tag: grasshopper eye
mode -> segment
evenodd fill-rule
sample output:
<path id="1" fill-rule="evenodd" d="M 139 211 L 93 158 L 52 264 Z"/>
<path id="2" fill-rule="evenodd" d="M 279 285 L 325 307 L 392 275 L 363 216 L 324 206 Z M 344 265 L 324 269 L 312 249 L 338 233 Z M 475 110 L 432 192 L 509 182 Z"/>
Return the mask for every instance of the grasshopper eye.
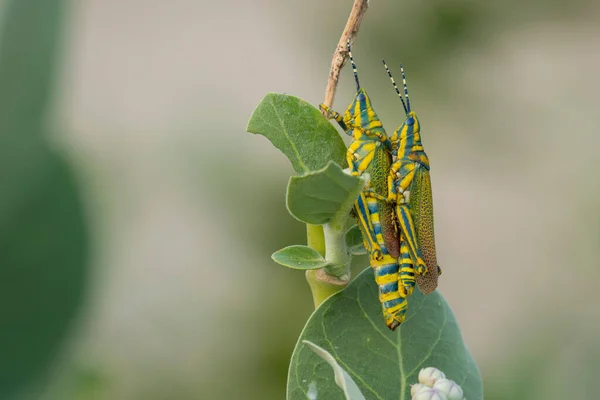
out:
<path id="1" fill-rule="evenodd" d="M 413 117 L 411 117 L 407 119 L 406 122 L 407 125 L 414 125 L 415 121 Z"/>

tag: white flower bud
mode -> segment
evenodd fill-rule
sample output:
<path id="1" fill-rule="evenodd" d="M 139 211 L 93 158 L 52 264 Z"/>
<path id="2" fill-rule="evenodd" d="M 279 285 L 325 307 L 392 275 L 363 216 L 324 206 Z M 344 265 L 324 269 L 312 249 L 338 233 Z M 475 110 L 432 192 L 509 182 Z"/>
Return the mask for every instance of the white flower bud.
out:
<path id="1" fill-rule="evenodd" d="M 435 383 L 433 387 L 435 389 L 446 394 L 448 399 L 449 400 L 463 400 L 463 392 L 461 387 L 452 380 L 444 379 L 438 379 Z"/>
<path id="2" fill-rule="evenodd" d="M 419 390 L 412 396 L 412 400 L 448 400 L 446 394 L 435 389 L 427 387 L 428 386 L 424 386 Z"/>
<path id="3" fill-rule="evenodd" d="M 421 390 L 425 388 L 429 388 L 427 386 L 423 384 L 418 383 L 416 384 L 411 385 L 411 396 L 415 396 L 416 393 Z"/>
<path id="4" fill-rule="evenodd" d="M 444 373 L 436 368 L 432 367 L 428 367 L 420 370 L 418 377 L 419 382 L 428 386 L 432 387 L 438 379 L 445 379 L 446 377 Z"/>

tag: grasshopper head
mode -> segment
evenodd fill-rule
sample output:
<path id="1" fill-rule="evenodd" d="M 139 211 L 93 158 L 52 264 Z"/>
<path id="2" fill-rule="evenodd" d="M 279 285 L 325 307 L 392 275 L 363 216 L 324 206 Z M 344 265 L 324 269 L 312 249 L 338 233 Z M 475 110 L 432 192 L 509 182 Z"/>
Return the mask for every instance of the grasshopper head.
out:
<path id="1" fill-rule="evenodd" d="M 393 85 L 393 86 L 401 101 L 406 115 L 406 118 L 402 125 L 396 130 L 390 138 L 392 145 L 394 155 L 397 155 L 398 147 L 402 145 L 402 141 L 406 146 L 407 142 L 413 143 L 420 142 L 420 123 L 415 112 L 411 110 L 410 100 L 409 99 L 405 73 L 401 64 L 400 67 L 402 75 L 404 94 L 404 96 L 398 87 L 387 65 L 384 60 L 382 60 L 387 73 Z"/>
<path id="2" fill-rule="evenodd" d="M 384 128 L 378 116 L 375 112 L 371 101 L 366 91 L 362 88 L 358 88 L 355 98 L 346 111 L 344 115 L 344 121 L 347 126 L 354 129 L 352 135 L 355 140 L 359 140 L 380 141 L 391 150 L 391 144 L 388 139 Z"/>
<path id="3" fill-rule="evenodd" d="M 400 139 L 405 137 L 418 134 L 420 131 L 420 123 L 416 114 L 414 111 L 410 111 L 406 116 L 406 118 L 402 125 L 395 131 L 398 132 Z"/>
<path id="4" fill-rule="evenodd" d="M 352 55 L 350 41 L 348 41 L 347 45 L 349 57 L 351 64 L 356 85 L 356 94 L 354 100 L 349 106 L 344 115 L 343 119 L 346 126 L 353 129 L 353 135 L 355 140 L 377 140 L 381 141 L 391 148 L 391 145 L 388 140 L 381 122 L 374 110 L 370 99 L 365 89 L 360 86 L 357 68 Z"/>
<path id="5" fill-rule="evenodd" d="M 358 88 L 354 99 L 347 109 L 344 116 L 344 120 L 348 125 L 357 126 L 362 126 L 373 120 L 379 121 L 379 119 L 373 108 L 371 100 L 364 88 Z"/>
<path id="6" fill-rule="evenodd" d="M 358 88 L 354 99 L 346 111 L 346 114 L 350 116 L 350 118 L 354 118 L 370 111 L 373 112 L 372 103 L 369 96 L 364 88 Z"/>
<path id="7" fill-rule="evenodd" d="M 398 146 L 392 153 L 397 156 L 402 157 L 408 156 L 412 160 L 421 164 L 424 168 L 429 169 L 430 167 L 429 161 L 427 156 L 423 149 L 420 132 L 420 123 L 415 112 L 411 111 L 407 114 L 405 121 L 394 133 L 392 138 L 395 139 Z"/>

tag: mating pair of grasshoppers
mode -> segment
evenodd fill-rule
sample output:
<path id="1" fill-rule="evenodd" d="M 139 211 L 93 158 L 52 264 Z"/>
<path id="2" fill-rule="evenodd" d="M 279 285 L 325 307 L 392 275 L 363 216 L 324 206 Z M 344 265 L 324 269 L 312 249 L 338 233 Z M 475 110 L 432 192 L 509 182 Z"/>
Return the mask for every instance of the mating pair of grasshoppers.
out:
<path id="1" fill-rule="evenodd" d="M 423 294 L 432 293 L 437 286 L 438 277 L 441 272 L 436 259 L 429 160 L 422 146 L 420 135 L 420 124 L 415 112 L 411 110 L 404 71 L 401 65 L 404 88 L 404 97 L 398 88 L 388 67 L 383 60 L 384 66 L 403 105 L 406 117 L 402 125 L 389 137 L 373 108 L 370 98 L 360 85 L 357 70 L 348 41 L 348 52 L 353 71 L 357 89 L 355 97 L 343 116 L 322 104 L 321 108 L 329 118 L 336 120 L 342 128 L 353 140 L 347 151 L 347 161 L 352 175 L 370 174 L 370 180 L 355 202 L 353 213 L 358 222 L 379 289 L 379 296 L 386 324 L 393 331 L 404 321 L 408 305 L 407 298 L 412 292 L 416 283 Z"/>

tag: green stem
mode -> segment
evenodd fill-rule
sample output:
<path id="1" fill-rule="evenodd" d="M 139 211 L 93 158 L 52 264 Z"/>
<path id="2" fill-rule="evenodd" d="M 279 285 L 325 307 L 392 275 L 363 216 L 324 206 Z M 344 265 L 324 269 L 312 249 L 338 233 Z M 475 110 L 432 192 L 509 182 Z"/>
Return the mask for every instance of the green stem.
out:
<path id="1" fill-rule="evenodd" d="M 323 226 L 326 251 L 326 258 L 331 264 L 325 268 L 328 274 L 333 276 L 342 280 L 349 280 L 350 272 L 350 267 L 351 257 L 346 247 L 345 234 L 346 236 L 346 224 L 349 213 L 357 197 L 364 186 L 365 181 L 363 178 L 361 187 L 356 188 L 356 192 L 350 194 L 344 202 L 340 206 L 339 210 L 329 222 Z"/>
<path id="2" fill-rule="evenodd" d="M 321 304 L 326 298 L 347 286 L 350 280 L 350 270 L 351 256 L 348 252 L 345 241 L 347 216 L 358 194 L 363 187 L 357 188 L 357 193 L 352 193 L 345 202 L 341 205 L 339 210 L 329 223 L 319 226 L 307 224 L 307 240 L 308 246 L 314 249 L 324 256 L 330 264 L 326 267 L 320 270 L 314 271 L 307 271 L 306 276 L 312 292 L 315 306 Z"/>
<path id="3" fill-rule="evenodd" d="M 319 306 L 326 298 L 340 291 L 347 286 L 350 280 L 350 264 L 351 258 L 346 249 L 345 236 L 345 224 L 340 222 L 333 221 L 323 226 L 307 224 L 307 240 L 308 246 L 318 251 L 321 255 L 326 256 L 331 265 L 325 268 L 318 270 L 310 270 L 306 272 L 306 277 L 312 292 L 315 308 Z"/>
<path id="4" fill-rule="evenodd" d="M 350 264 L 351 258 L 346 249 L 345 234 L 345 230 L 343 224 L 337 225 L 330 223 L 323 226 L 325 240 L 326 258 L 331 264 L 325 268 L 326 272 L 330 275 L 343 280 L 348 280 L 350 273 Z"/>
<path id="5" fill-rule="evenodd" d="M 320 253 L 325 258 L 325 241 L 323 229 L 323 225 L 317 225 L 307 224 L 307 245 Z"/>

